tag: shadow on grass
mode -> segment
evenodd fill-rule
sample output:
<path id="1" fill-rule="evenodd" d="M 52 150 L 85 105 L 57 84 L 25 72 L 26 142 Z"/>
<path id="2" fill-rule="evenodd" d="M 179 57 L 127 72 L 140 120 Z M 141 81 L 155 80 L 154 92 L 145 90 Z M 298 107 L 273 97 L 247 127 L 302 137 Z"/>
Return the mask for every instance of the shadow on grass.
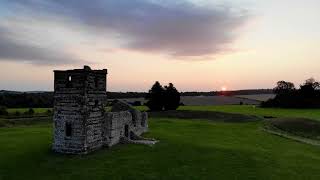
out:
<path id="1" fill-rule="evenodd" d="M 262 120 L 261 118 L 256 116 L 239 114 L 210 111 L 203 111 L 180 110 L 176 111 L 164 111 L 152 112 L 148 112 L 150 117 L 155 118 L 153 117 L 160 118 L 169 118 L 188 119 L 202 119 L 219 122 L 253 122 L 257 121 Z"/>
<path id="2" fill-rule="evenodd" d="M 309 144 L 314 145 L 320 146 L 320 122 L 316 120 L 309 119 L 303 118 L 277 118 L 275 119 L 269 120 L 264 122 L 264 124 L 263 128 L 266 132 L 286 138 L 305 143 Z"/>

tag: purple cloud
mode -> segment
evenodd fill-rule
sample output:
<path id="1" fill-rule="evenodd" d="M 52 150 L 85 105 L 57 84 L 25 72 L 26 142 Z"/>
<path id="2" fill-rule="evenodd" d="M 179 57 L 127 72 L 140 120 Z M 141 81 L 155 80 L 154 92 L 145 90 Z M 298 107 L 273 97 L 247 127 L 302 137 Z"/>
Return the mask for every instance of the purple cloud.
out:
<path id="1" fill-rule="evenodd" d="M 24 0 L 11 0 L 6 2 L 12 7 L 23 10 L 27 12 L 32 12 L 32 16 L 43 16 L 64 18 L 75 23 L 92 34 L 110 34 L 121 40 L 121 47 L 132 50 L 154 53 L 158 53 L 180 57 L 198 57 L 218 54 L 229 50 L 229 46 L 237 37 L 235 33 L 239 27 L 243 26 L 249 17 L 246 12 L 240 9 L 236 11 L 230 7 L 222 6 L 213 7 L 211 6 L 202 6 L 186 1 L 174 1 L 176 2 L 166 1 L 130 0 L 93 0 L 89 1 L 85 0 L 56 0 L 52 1 Z"/>

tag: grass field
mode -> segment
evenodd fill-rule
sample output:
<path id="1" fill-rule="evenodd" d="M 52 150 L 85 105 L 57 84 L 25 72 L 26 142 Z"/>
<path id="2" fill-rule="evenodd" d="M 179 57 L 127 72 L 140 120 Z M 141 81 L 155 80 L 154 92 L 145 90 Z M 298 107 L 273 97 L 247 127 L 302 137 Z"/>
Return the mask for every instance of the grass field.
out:
<path id="1" fill-rule="evenodd" d="M 110 149 L 106 149 L 84 156 L 69 156 L 52 153 L 50 149 L 52 141 L 52 129 L 50 121 L 28 125 L 19 125 L 8 128 L 0 128 L 0 180 L 11 179 L 78 179 L 170 179 L 245 179 L 274 180 L 316 179 L 320 179 L 320 147 L 301 143 L 270 134 L 262 130 L 262 122 L 232 123 L 226 123 L 203 120 L 190 120 L 159 118 L 151 118 L 149 122 L 150 132 L 145 135 L 159 139 L 159 143 L 152 147 L 143 145 L 118 145 Z M 250 106 L 184 106 L 179 109 L 203 111 L 216 111 L 249 114 L 263 116 L 263 115 L 308 117 L 320 120 L 320 110 L 300 110 L 266 109 L 254 108 Z M 144 110 L 145 107 L 138 107 Z"/>
<path id="2" fill-rule="evenodd" d="M 187 110 L 208 111 L 217 111 L 222 112 L 237 113 L 249 115 L 263 116 L 284 117 L 300 117 L 313 119 L 318 120 L 320 120 L 320 109 L 294 109 L 272 108 L 260 108 L 255 106 L 247 105 L 239 106 L 241 105 L 230 105 L 226 106 L 182 106 L 178 109 L 183 110 Z"/>
<path id="3" fill-rule="evenodd" d="M 30 109 L 28 108 L 8 108 L 7 111 L 8 109 L 8 113 L 14 114 L 12 113 L 18 112 L 23 113 L 28 111 Z M 34 110 L 36 114 L 46 113 L 48 110 L 52 110 L 52 108 L 33 108 L 33 110 Z"/>
<path id="4" fill-rule="evenodd" d="M 217 123 L 206 121 L 200 121 L 168 119 L 151 119 L 150 124 L 150 132 L 146 135 L 160 139 L 159 143 L 152 147 L 141 145 L 119 145 L 110 149 L 104 149 L 86 156 L 68 156 L 55 154 L 50 151 L 52 130 L 50 125 L 35 125 L 0 129 L 0 179 L 42 179 L 109 179 L 229 179 L 282 179 L 320 179 L 320 148 L 292 141 L 266 133 L 260 130 L 260 123 Z"/>
<path id="5" fill-rule="evenodd" d="M 183 110 L 206 111 L 213 111 L 231 113 L 236 113 L 248 115 L 254 115 L 264 117 L 262 116 L 284 117 L 297 117 L 308 118 L 318 120 L 320 120 L 320 109 L 294 109 L 272 108 L 259 108 L 258 106 L 252 105 L 219 105 L 217 106 L 181 106 L 180 105 L 179 110 Z M 8 112 L 12 114 L 16 112 L 17 111 L 21 113 L 28 111 L 28 108 L 10 108 L 9 107 Z M 36 114 L 40 114 L 48 112 L 46 111 L 48 110 L 52 110 L 52 108 L 34 108 Z M 135 108 L 145 111 L 149 109 L 145 106 L 140 106 Z"/>
<path id="6" fill-rule="evenodd" d="M 248 115 L 252 115 L 259 116 L 263 117 L 263 116 L 284 117 L 297 117 L 308 118 L 318 120 L 320 120 L 320 109 L 294 109 L 272 108 L 262 108 L 252 105 L 222 105 L 220 106 L 180 106 L 178 110 L 183 110 L 204 111 L 213 111 L 231 113 L 236 113 Z M 139 106 L 141 107 L 137 107 L 137 109 L 142 110 L 148 110 L 148 108 L 144 106 Z"/>

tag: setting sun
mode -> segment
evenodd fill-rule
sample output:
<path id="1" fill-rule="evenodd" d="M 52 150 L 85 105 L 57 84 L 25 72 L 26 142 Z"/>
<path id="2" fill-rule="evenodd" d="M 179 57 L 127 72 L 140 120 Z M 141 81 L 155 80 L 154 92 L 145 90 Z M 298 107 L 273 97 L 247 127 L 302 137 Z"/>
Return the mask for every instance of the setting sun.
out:
<path id="1" fill-rule="evenodd" d="M 223 91 L 226 91 L 227 89 L 227 87 L 221 87 L 222 92 Z"/>

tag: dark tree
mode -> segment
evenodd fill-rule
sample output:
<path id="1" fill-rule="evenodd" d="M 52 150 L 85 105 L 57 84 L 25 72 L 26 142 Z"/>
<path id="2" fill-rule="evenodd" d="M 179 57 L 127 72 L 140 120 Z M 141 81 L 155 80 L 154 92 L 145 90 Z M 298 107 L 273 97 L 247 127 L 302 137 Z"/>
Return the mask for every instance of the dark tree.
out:
<path id="1" fill-rule="evenodd" d="M 5 93 L 0 93 L 0 104 L 1 106 L 5 106 L 8 108 L 23 108 L 27 107 L 36 108 L 43 108 L 52 107 L 53 105 L 53 94 L 52 92 L 34 93 L 17 93 L 3 92 Z"/>
<path id="2" fill-rule="evenodd" d="M 310 78 L 306 80 L 304 85 L 306 85 L 313 86 L 311 87 L 315 90 L 320 90 L 320 83 L 318 82 L 313 78 Z"/>
<path id="3" fill-rule="evenodd" d="M 146 99 L 148 100 L 146 104 L 151 111 L 159 111 L 163 110 L 164 104 L 164 89 L 158 81 L 155 82 L 155 83 L 149 91 L 147 95 L 146 94 Z"/>
<path id="4" fill-rule="evenodd" d="M 275 98 L 262 103 L 261 105 L 264 107 L 273 107 L 294 108 L 320 108 L 320 83 L 316 81 L 312 78 L 306 80 L 304 84 L 300 85 L 300 89 L 295 89 L 293 83 L 282 81 L 277 82 L 277 87 L 273 91 L 277 94 Z"/>
<path id="5" fill-rule="evenodd" d="M 277 81 L 277 85 L 274 89 L 274 92 L 278 95 L 283 94 L 287 94 L 294 91 L 295 89 L 295 87 L 293 83 L 284 81 L 279 81 L 278 83 Z"/>
<path id="6" fill-rule="evenodd" d="M 315 81 L 315 79 L 311 78 L 307 80 L 306 80 L 304 84 L 300 86 L 300 91 L 299 89 L 300 95 L 304 98 L 313 98 L 317 96 L 317 92 L 319 89 L 319 82 Z"/>
<path id="7" fill-rule="evenodd" d="M 179 107 L 180 103 L 180 94 L 177 90 L 172 83 L 168 83 L 170 84 L 163 89 L 165 89 L 165 93 L 164 100 L 165 98 L 164 105 L 164 109 L 167 110 L 175 110 Z"/>
<path id="8" fill-rule="evenodd" d="M 0 106 L 0 115 L 8 115 L 8 112 L 6 107 L 2 106 Z"/>
<path id="9" fill-rule="evenodd" d="M 319 86 L 319 82 L 316 81 L 312 78 L 311 78 L 307 80 L 306 79 L 305 83 L 301 85 L 299 90 L 298 92 L 300 99 L 300 104 L 304 104 L 302 105 L 307 108 L 307 107 L 310 108 L 320 107 L 320 99 Z"/>
<path id="10" fill-rule="evenodd" d="M 15 111 L 14 115 L 16 116 L 20 116 L 22 114 L 18 111 Z"/>

